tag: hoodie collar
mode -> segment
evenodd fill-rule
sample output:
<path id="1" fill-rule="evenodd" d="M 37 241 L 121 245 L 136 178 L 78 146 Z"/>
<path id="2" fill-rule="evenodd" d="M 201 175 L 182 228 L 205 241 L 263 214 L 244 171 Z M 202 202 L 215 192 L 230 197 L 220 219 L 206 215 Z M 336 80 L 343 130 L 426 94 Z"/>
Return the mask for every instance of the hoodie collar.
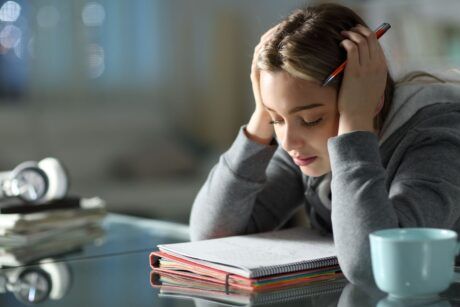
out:
<path id="1" fill-rule="evenodd" d="M 409 120 L 416 113 L 421 109 L 432 104 L 443 103 L 460 103 L 460 83 L 422 83 L 418 82 L 398 86 L 395 88 L 392 105 L 380 133 L 379 145 L 382 145 L 386 139 Z"/>

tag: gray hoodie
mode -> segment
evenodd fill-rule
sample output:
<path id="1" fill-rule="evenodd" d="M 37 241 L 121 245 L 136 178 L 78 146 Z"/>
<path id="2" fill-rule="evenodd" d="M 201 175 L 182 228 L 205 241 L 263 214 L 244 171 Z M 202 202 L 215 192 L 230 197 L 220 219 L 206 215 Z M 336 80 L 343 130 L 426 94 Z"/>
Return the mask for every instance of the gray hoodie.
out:
<path id="1" fill-rule="evenodd" d="M 391 109 L 379 136 L 369 132 L 357 131 L 330 138 L 328 144 L 332 172 L 320 177 L 310 177 L 303 175 L 287 153 L 275 144 L 266 146 L 249 140 L 241 129 L 235 141 L 214 166 L 194 202 L 190 219 L 191 240 L 198 240 L 273 230 L 281 227 L 300 206 L 305 207 L 313 227 L 333 235 L 339 263 L 346 277 L 353 283 L 373 283 L 368 235 L 375 230 L 399 227 L 434 227 L 460 230 L 460 83 L 440 83 L 424 84 L 416 83 L 396 87 Z"/>

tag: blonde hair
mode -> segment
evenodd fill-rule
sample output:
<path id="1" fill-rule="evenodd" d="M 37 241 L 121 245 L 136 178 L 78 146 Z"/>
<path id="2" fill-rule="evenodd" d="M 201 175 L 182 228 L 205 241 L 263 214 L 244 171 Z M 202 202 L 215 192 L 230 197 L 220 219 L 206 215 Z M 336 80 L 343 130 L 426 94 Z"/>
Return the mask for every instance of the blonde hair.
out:
<path id="1" fill-rule="evenodd" d="M 368 25 L 352 9 L 333 3 L 326 3 L 295 10 L 279 24 L 276 31 L 271 38 L 262 48 L 257 63 L 258 70 L 276 71 L 283 70 L 294 76 L 308 80 L 324 81 L 330 73 L 347 58 L 346 50 L 338 45 L 344 39 L 340 32 L 344 30 L 348 30 L 357 24 Z M 388 72 L 384 95 L 385 103 L 381 111 L 374 121 L 375 128 L 380 129 L 389 111 L 393 97 L 395 83 Z M 343 77 L 343 72 L 328 84 L 339 90 Z"/>

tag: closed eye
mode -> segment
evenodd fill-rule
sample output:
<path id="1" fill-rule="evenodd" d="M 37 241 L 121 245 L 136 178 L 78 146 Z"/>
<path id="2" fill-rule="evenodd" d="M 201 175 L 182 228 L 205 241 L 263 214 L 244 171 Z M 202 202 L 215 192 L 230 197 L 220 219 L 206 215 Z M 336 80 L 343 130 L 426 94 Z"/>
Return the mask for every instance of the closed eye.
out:
<path id="1" fill-rule="evenodd" d="M 320 118 L 314 121 L 309 121 L 311 122 L 303 120 L 302 123 L 303 125 L 310 126 L 314 126 L 318 124 L 322 121 L 322 118 Z"/>
<path id="2" fill-rule="evenodd" d="M 320 118 L 314 121 L 306 121 L 302 119 L 301 121 L 302 125 L 310 127 L 319 124 L 322 120 L 324 118 Z M 282 120 L 273 120 L 269 122 L 269 124 L 274 125 L 280 125 L 284 123 L 284 121 Z"/>

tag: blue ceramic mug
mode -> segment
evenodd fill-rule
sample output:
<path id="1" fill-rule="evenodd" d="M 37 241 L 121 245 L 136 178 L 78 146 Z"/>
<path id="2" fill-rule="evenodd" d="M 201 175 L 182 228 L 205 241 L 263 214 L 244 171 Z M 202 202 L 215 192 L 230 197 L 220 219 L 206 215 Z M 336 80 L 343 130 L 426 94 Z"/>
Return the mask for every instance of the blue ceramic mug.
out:
<path id="1" fill-rule="evenodd" d="M 396 228 L 376 231 L 369 235 L 371 252 L 372 268 L 375 281 L 379 288 L 393 297 L 401 298 L 408 297 L 426 297 L 433 296 L 442 291 L 447 289 L 454 280 L 460 280 L 460 274 L 454 273 L 454 265 L 455 257 L 460 251 L 460 244 L 457 240 L 457 233 L 451 230 L 431 228 Z"/>

